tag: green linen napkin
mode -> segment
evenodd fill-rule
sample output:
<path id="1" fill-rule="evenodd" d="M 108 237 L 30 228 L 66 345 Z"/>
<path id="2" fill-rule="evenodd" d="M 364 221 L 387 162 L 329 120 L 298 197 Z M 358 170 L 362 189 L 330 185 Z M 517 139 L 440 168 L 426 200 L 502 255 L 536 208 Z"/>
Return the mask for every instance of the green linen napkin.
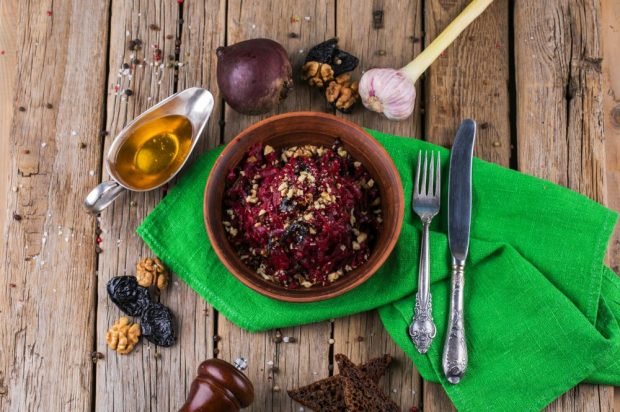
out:
<path id="1" fill-rule="evenodd" d="M 402 177 L 406 200 L 405 217 L 399 241 L 387 262 L 370 280 L 349 293 L 327 301 L 305 304 L 279 302 L 253 292 L 228 273 L 214 253 L 204 227 L 202 211 L 203 191 L 210 169 L 222 148 L 214 149 L 195 162 L 180 181 L 138 228 L 138 233 L 158 256 L 184 281 L 232 322 L 245 329 L 253 331 L 303 324 L 378 308 L 384 325 L 397 344 L 410 356 L 424 379 L 441 383 L 457 408 L 466 411 L 532 411 L 540 409 L 581 381 L 620 385 L 620 280 L 603 262 L 608 242 L 617 218 L 616 214 L 587 198 L 551 183 L 475 159 L 473 167 L 473 204 L 470 253 L 466 269 L 465 318 L 469 351 L 469 369 L 459 385 L 451 385 L 444 379 L 441 367 L 441 355 L 447 320 L 450 266 L 446 220 L 447 179 L 443 183 L 444 207 L 431 228 L 431 274 L 434 317 L 438 332 L 430 351 L 424 357 L 416 352 L 407 334 L 413 311 L 413 296 L 417 283 L 420 224 L 411 211 L 412 174 L 420 148 L 442 151 L 442 175 L 447 177 L 448 150 L 414 139 L 401 138 L 371 131 L 392 157 Z"/>

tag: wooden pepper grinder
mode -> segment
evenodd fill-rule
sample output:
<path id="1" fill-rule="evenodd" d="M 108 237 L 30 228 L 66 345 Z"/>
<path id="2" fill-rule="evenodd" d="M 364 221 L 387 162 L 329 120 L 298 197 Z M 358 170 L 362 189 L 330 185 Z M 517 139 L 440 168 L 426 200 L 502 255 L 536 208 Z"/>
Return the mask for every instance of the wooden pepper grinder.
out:
<path id="1" fill-rule="evenodd" d="M 201 363 L 198 369 L 198 375 L 191 384 L 189 396 L 179 412 L 237 412 L 242 408 L 249 406 L 254 400 L 254 389 L 251 382 L 239 369 L 245 364 L 245 360 L 241 358 L 236 361 L 234 366 L 229 363 L 219 359 L 210 359 Z"/>

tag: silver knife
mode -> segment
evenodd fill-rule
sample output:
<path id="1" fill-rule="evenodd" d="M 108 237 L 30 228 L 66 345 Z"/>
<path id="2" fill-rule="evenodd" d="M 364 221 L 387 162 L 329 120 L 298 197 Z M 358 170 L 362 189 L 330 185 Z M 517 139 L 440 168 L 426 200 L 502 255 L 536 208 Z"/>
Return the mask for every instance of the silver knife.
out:
<path id="1" fill-rule="evenodd" d="M 467 369 L 468 359 L 467 347 L 465 339 L 463 290 L 464 284 L 464 269 L 468 252 L 472 202 L 472 162 L 474 145 L 476 133 L 476 122 L 470 119 L 465 119 L 461 124 L 457 132 L 451 153 L 449 175 L 448 216 L 448 233 L 449 245 L 452 257 L 452 270 L 449 319 L 442 360 L 443 371 L 448 381 L 453 384 L 458 383 Z"/>

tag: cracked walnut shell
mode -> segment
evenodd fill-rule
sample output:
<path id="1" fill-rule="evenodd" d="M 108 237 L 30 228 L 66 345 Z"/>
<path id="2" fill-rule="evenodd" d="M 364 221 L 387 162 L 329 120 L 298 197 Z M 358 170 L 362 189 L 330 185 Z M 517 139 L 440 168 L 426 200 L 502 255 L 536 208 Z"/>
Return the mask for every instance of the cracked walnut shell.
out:
<path id="1" fill-rule="evenodd" d="M 168 274 L 166 269 L 162 262 L 157 258 L 144 258 L 137 263 L 136 270 L 136 277 L 139 285 L 147 288 L 154 285 L 160 290 L 165 289 L 168 285 Z"/>
<path id="2" fill-rule="evenodd" d="M 308 61 L 302 68 L 302 79 L 307 80 L 309 85 L 315 87 L 322 87 L 334 79 L 334 72 L 332 68 L 329 64 L 320 63 L 316 61 Z"/>
<path id="3" fill-rule="evenodd" d="M 326 89 L 325 94 L 327 101 L 335 106 L 340 111 L 346 112 L 352 108 L 359 98 L 358 85 L 358 81 L 352 82 L 351 80 L 351 76 L 347 74 L 342 74 L 333 81 L 329 83 L 329 85 Z"/>
<path id="4" fill-rule="evenodd" d="M 110 349 L 114 350 L 118 353 L 124 355 L 130 353 L 138 342 L 141 334 L 140 324 L 136 323 L 131 323 L 128 317 L 122 317 L 106 332 L 106 342 Z"/>

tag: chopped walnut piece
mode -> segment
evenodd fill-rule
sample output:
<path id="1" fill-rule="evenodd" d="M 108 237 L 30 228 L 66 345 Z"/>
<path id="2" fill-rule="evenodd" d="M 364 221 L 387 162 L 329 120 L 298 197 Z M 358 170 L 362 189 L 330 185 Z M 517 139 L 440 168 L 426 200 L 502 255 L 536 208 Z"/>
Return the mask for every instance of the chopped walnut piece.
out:
<path id="1" fill-rule="evenodd" d="M 309 85 L 315 87 L 322 87 L 330 81 L 334 80 L 334 72 L 329 64 L 324 64 L 314 61 L 310 61 L 305 64 L 302 68 L 302 79 L 307 80 Z"/>
<path id="2" fill-rule="evenodd" d="M 136 269 L 136 278 L 139 285 L 147 288 L 154 285 L 160 290 L 162 290 L 166 288 L 168 284 L 168 273 L 165 267 L 159 258 L 149 258 L 151 257 L 140 260 L 137 264 Z"/>
<path id="3" fill-rule="evenodd" d="M 114 350 L 118 353 L 124 355 L 130 353 L 138 342 L 141 334 L 140 324 L 136 323 L 131 323 L 128 317 L 121 317 L 108 331 L 106 335 L 106 342 L 110 349 Z"/>
<path id="4" fill-rule="evenodd" d="M 326 89 L 325 94 L 327 101 L 335 106 L 339 110 L 345 112 L 349 111 L 359 98 L 358 86 L 358 82 L 351 82 L 349 74 L 342 74 L 332 81 Z"/>

